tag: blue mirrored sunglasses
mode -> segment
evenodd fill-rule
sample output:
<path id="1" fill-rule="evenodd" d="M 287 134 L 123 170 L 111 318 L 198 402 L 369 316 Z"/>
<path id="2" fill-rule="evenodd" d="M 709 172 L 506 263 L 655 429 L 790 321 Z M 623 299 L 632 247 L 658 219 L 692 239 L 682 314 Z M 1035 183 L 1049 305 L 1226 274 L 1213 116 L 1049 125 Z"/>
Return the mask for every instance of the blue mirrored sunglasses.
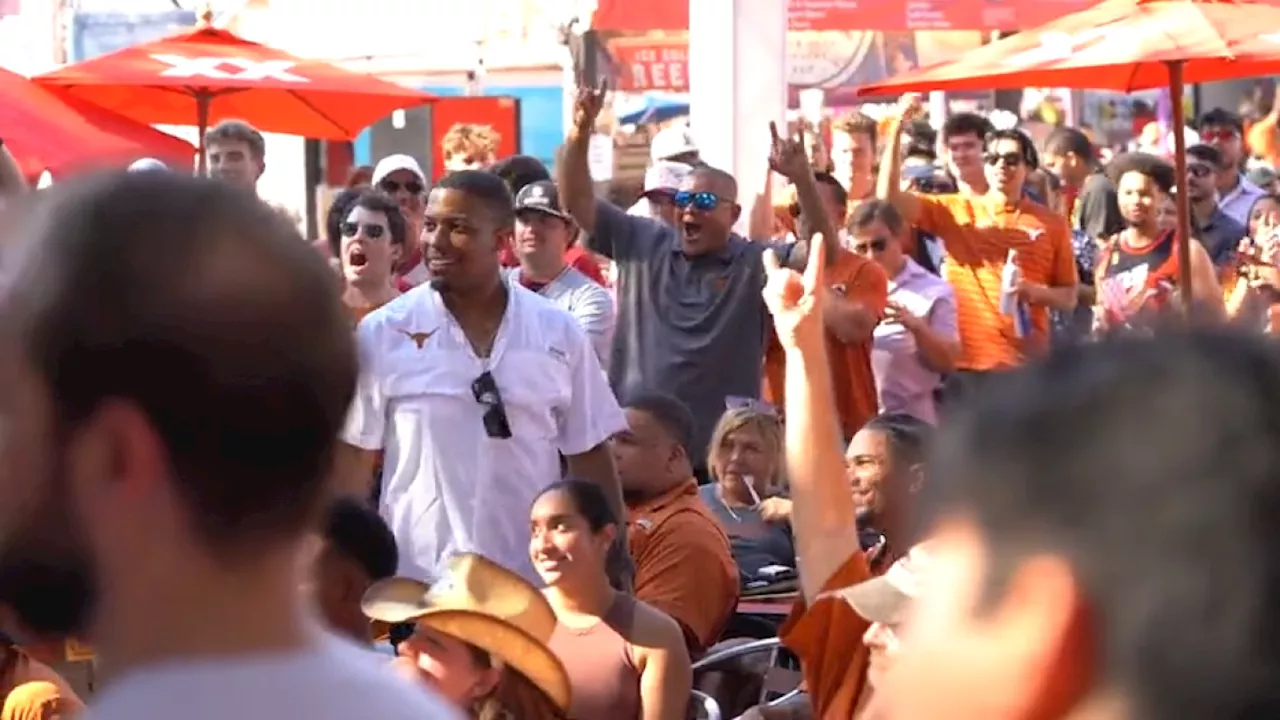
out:
<path id="1" fill-rule="evenodd" d="M 709 211 L 714 209 L 723 201 L 718 196 L 710 192 L 700 192 L 680 191 L 674 194 L 673 202 L 676 207 L 683 209 L 690 207 L 700 211 Z"/>

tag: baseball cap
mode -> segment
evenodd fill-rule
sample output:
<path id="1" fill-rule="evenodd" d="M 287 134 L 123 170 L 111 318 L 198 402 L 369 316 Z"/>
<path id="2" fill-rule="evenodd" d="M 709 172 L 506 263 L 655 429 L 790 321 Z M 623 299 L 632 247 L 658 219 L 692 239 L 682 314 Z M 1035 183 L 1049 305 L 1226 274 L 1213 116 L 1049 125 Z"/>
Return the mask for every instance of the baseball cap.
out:
<path id="1" fill-rule="evenodd" d="M 1262 187 L 1272 184 L 1277 180 L 1277 172 L 1268 165 L 1260 164 L 1249 168 L 1246 173 L 1246 178 L 1255 185 Z"/>
<path id="2" fill-rule="evenodd" d="M 684 163 L 662 160 L 654 162 L 645 172 L 643 190 L 644 194 L 659 190 L 675 191 L 679 189 L 686 178 L 692 173 L 693 167 Z"/>
<path id="3" fill-rule="evenodd" d="M 539 181 L 530 184 L 521 189 L 516 198 L 515 207 L 517 214 L 523 211 L 536 211 L 568 221 L 573 220 L 563 209 L 559 199 L 557 188 L 553 181 Z"/>
<path id="4" fill-rule="evenodd" d="M 160 160 L 153 158 L 142 158 L 135 161 L 127 167 L 128 172 L 169 171 L 168 166 Z"/>
<path id="5" fill-rule="evenodd" d="M 676 125 L 665 128 L 656 134 L 651 141 L 650 150 L 651 160 L 655 162 L 662 160 L 668 160 L 673 157 L 692 152 L 697 152 L 698 148 L 689 128 L 682 125 Z"/>
<path id="6" fill-rule="evenodd" d="M 399 153 L 385 156 L 376 164 L 372 176 L 371 183 L 376 186 L 391 173 L 402 170 L 406 170 L 415 174 L 422 183 L 426 186 L 426 178 L 417 160 L 406 154 Z"/>
<path id="7" fill-rule="evenodd" d="M 918 544 L 891 566 L 884 574 L 847 588 L 835 591 L 835 595 L 843 599 L 862 617 L 872 622 L 887 624 L 895 624 L 901 621 L 911 603 L 920 597 L 921 589 L 931 561 L 926 549 Z"/>

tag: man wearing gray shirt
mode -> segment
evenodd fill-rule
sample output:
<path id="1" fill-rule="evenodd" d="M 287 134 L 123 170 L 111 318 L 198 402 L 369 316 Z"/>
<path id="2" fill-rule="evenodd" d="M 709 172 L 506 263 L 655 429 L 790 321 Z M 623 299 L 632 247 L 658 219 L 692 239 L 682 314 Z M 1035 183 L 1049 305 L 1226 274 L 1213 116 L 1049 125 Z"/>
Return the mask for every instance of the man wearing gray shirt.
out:
<path id="1" fill-rule="evenodd" d="M 700 480 L 705 481 L 706 447 L 715 423 L 724 410 L 726 396 L 760 397 L 767 312 L 760 293 L 765 282 L 762 255 L 768 244 L 749 242 L 731 231 L 741 212 L 735 180 L 725 172 L 706 166 L 696 169 L 684 182 L 675 199 L 681 215 L 676 227 L 644 217 L 629 216 L 621 209 L 595 198 L 587 161 L 588 143 L 604 98 L 604 90 L 580 89 L 564 153 L 555 171 L 564 206 L 587 234 L 589 249 L 612 259 L 617 267 L 618 328 L 609 370 L 610 382 L 617 396 L 624 399 L 641 390 L 657 388 L 680 399 L 690 408 L 695 423 L 690 453 Z M 799 202 L 808 216 L 827 218 L 801 142 L 776 139 L 771 162 L 791 168 L 799 167 L 797 186 Z M 804 264 L 808 245 L 799 243 L 779 250 L 780 260 L 794 266 Z"/>
<path id="2" fill-rule="evenodd" d="M 588 335 L 602 368 L 608 371 L 615 326 L 615 305 L 610 292 L 564 261 L 565 253 L 578 229 L 576 223 L 562 208 L 556 186 L 550 181 L 536 181 L 521 189 L 515 201 L 516 221 L 512 250 L 521 265 L 506 271 L 523 286 L 539 294 L 575 317 Z"/>

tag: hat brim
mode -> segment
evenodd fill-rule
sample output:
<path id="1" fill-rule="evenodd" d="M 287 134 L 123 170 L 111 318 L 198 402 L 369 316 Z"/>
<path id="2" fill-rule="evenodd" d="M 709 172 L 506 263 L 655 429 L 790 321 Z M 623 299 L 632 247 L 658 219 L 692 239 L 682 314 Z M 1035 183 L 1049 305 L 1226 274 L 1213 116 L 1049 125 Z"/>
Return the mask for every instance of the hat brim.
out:
<path id="1" fill-rule="evenodd" d="M 541 690 L 563 711 L 568 712 L 571 702 L 571 686 L 566 670 L 552 651 L 543 643 L 514 625 L 491 615 L 467 610 L 433 610 L 417 618 L 417 622 L 480 648 L 521 674 Z"/>
<path id="2" fill-rule="evenodd" d="M 834 591 L 836 595 L 845 601 L 861 616 L 869 622 L 893 625 L 901 622 L 911 601 L 910 597 L 892 584 L 883 575 L 840 590 Z"/>
<path id="3" fill-rule="evenodd" d="M 528 205 L 526 206 L 516 206 L 515 211 L 518 218 L 522 213 L 537 213 L 557 218 L 567 222 L 573 222 L 573 218 L 567 213 L 544 207 L 538 206 Z"/>
<path id="4" fill-rule="evenodd" d="M 426 599 L 430 586 L 420 581 L 403 577 L 391 577 L 373 583 L 365 592 L 360 603 L 363 613 L 372 620 L 390 624 L 412 621 L 422 616 L 431 608 Z"/>

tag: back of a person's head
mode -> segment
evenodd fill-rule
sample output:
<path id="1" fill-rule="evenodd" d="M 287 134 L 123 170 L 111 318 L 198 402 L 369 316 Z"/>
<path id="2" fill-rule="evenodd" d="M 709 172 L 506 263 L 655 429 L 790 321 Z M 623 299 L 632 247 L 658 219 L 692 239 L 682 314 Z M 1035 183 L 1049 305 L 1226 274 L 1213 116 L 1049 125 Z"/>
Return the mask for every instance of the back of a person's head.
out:
<path id="1" fill-rule="evenodd" d="M 169 173 L 119 173 L 60 183 L 21 215 L 20 241 L 31 249 L 10 281 L 14 306 L 22 309 L 25 350 L 47 384 L 60 434 L 72 432 L 109 402 L 128 402 L 146 418 L 163 449 L 174 494 L 186 505 L 195 535 L 213 552 L 242 550 L 303 534 L 320 509 L 336 437 L 353 394 L 356 366 L 353 341 L 329 267 L 281 214 L 245 191 L 218 181 Z"/>
<path id="2" fill-rule="evenodd" d="M 398 562 L 398 551 L 394 537 L 386 523 L 375 509 L 355 498 L 340 498 L 330 506 L 324 528 L 324 537 L 329 546 L 345 557 L 357 564 L 370 580 L 384 579 L 395 575 Z"/>
<path id="3" fill-rule="evenodd" d="M 1046 154 L 1060 156 L 1074 154 L 1085 162 L 1092 162 L 1096 159 L 1092 142 L 1084 132 L 1074 127 L 1064 126 L 1059 126 L 1050 133 L 1044 144 L 1044 150 Z"/>
<path id="4" fill-rule="evenodd" d="M 1014 578 L 1033 560 L 1061 559 L 1070 568 L 1086 629 L 1086 674 L 1096 691 L 1118 697 L 1136 718 L 1195 720 L 1280 717 L 1280 630 L 1274 618 L 1280 603 L 1280 353 L 1271 341 L 1259 335 L 1183 330 L 1148 338 L 1125 338 L 1084 345 L 1068 345 L 985 386 L 982 394 L 952 413 L 937 438 L 932 481 L 925 490 L 922 529 L 971 526 L 983 549 L 976 614 L 1003 606 Z"/>
<path id="5" fill-rule="evenodd" d="M 513 196 L 517 195 L 523 188 L 535 182 L 552 180 L 550 173 L 544 164 L 536 158 L 526 155 L 515 155 L 501 160 L 490 167 L 489 171 L 499 176 L 507 184 L 510 191 Z"/>

